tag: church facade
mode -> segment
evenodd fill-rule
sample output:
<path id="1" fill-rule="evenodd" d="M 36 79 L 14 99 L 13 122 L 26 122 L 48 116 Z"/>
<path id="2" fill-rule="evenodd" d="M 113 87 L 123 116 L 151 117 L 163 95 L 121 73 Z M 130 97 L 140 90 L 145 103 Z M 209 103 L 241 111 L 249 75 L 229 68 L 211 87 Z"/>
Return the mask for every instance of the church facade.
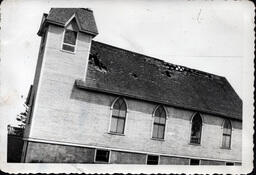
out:
<path id="1" fill-rule="evenodd" d="M 242 101 L 228 82 L 226 78 L 197 70 L 168 63 L 158 59 L 119 48 L 93 40 L 98 33 L 92 10 L 81 8 L 52 8 L 48 15 L 44 13 L 38 34 L 41 38 L 41 42 L 33 85 L 26 100 L 30 110 L 23 139 L 24 143 L 22 155 L 22 162 L 69 163 L 152 164 L 189 165 L 241 165 L 242 161 Z"/>

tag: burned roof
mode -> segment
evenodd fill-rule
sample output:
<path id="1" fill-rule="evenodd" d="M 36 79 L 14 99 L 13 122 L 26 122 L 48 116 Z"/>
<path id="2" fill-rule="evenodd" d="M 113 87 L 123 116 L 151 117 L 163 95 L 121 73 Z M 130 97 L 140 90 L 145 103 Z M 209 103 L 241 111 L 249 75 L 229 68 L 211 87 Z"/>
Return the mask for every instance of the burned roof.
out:
<path id="1" fill-rule="evenodd" d="M 168 63 L 158 59 L 147 56 L 122 49 L 98 42 L 92 40 L 90 57 L 87 74 L 86 81 L 76 81 L 78 87 L 125 96 L 167 105 L 181 108 L 213 114 L 235 119 L 242 120 L 242 101 L 228 82 L 226 78 L 181 66 Z"/>
<path id="2" fill-rule="evenodd" d="M 63 26 L 70 20 L 73 15 L 75 15 L 76 19 L 78 20 L 79 26 L 79 30 L 82 32 L 84 32 L 92 35 L 95 36 L 99 33 L 98 32 L 96 24 L 93 13 L 93 11 L 87 8 L 51 8 L 49 14 L 44 14 L 43 17 L 42 21 L 41 26 L 38 32 L 38 35 L 41 36 L 44 28 L 44 25 L 51 24 L 53 24 Z"/>

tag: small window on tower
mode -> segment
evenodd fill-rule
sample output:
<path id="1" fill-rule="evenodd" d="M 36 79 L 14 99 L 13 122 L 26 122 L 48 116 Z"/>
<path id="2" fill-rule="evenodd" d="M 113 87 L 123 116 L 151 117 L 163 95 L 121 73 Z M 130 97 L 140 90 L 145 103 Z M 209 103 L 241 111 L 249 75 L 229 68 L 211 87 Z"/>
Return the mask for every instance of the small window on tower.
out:
<path id="1" fill-rule="evenodd" d="M 77 32 L 75 31 L 71 31 L 73 30 L 66 29 L 65 31 L 64 38 L 63 42 L 62 49 L 70 52 L 75 52 L 75 48 L 77 37 Z"/>

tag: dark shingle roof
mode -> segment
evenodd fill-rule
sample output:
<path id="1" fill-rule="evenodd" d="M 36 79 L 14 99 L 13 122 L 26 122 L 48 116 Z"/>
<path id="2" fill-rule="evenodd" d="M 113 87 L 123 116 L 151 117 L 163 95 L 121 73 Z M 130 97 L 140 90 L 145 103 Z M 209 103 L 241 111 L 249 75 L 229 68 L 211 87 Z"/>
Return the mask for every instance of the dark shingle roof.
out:
<path id="1" fill-rule="evenodd" d="M 192 69 L 185 67 L 167 63 L 161 60 L 136 53 L 98 42 L 93 41 L 91 47 L 91 51 L 86 81 L 76 81 L 78 87 L 111 93 L 140 99 L 177 107 L 213 114 L 235 119 L 242 120 L 242 101 L 225 78 L 220 76 L 215 75 Z"/>
<path id="2" fill-rule="evenodd" d="M 80 30 L 82 32 L 88 33 L 94 36 L 95 36 L 99 33 L 98 32 L 96 24 L 92 10 L 83 8 L 51 8 L 49 15 L 45 14 L 44 13 L 42 25 L 43 24 L 44 26 L 46 23 L 50 23 L 58 25 L 64 26 L 69 19 L 75 14 L 79 23 L 80 27 L 81 27 Z M 41 31 L 43 27 L 40 27 L 38 34 L 41 35 Z M 45 17 L 45 21 L 44 19 Z"/>

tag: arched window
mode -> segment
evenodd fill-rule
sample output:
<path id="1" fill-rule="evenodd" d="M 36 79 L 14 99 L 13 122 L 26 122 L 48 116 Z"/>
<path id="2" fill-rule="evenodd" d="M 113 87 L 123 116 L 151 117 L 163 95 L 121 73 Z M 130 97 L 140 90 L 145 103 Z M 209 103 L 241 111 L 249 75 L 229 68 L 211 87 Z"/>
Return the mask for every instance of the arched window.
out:
<path id="1" fill-rule="evenodd" d="M 127 106 L 123 98 L 118 98 L 114 103 L 112 111 L 111 125 L 110 132 L 115 133 L 124 134 L 125 123 L 127 110 Z"/>
<path id="2" fill-rule="evenodd" d="M 191 134 L 190 143 L 196 144 L 200 144 L 201 139 L 202 125 L 202 121 L 201 117 L 199 113 L 196 113 L 192 120 Z"/>
<path id="3" fill-rule="evenodd" d="M 163 106 L 158 106 L 154 113 L 154 118 L 153 129 L 153 133 L 152 137 L 155 138 L 160 139 L 164 139 L 164 135 L 166 122 L 166 113 Z"/>
<path id="4" fill-rule="evenodd" d="M 223 127 L 223 137 L 222 144 L 222 148 L 226 148 L 229 149 L 231 144 L 231 138 L 232 128 L 231 124 L 229 120 L 225 119 Z"/>
<path id="5" fill-rule="evenodd" d="M 63 40 L 62 49 L 63 50 L 71 52 L 75 52 L 75 49 L 77 40 L 78 32 L 79 32 L 76 19 L 74 16 L 73 18 L 65 28 L 64 32 L 64 36 Z"/>

